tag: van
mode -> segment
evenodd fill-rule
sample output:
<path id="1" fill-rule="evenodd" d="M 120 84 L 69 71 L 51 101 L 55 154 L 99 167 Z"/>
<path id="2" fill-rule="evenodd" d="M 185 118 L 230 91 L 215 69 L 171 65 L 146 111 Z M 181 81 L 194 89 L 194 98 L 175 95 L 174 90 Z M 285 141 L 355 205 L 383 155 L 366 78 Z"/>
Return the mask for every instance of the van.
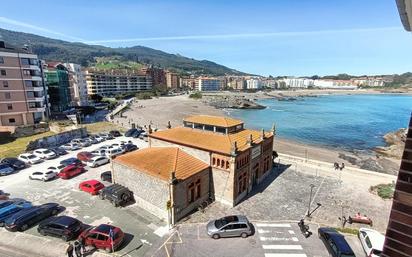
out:
<path id="1" fill-rule="evenodd" d="M 111 148 L 107 150 L 106 150 L 105 154 L 108 158 L 112 158 L 122 154 L 124 152 L 119 148 Z"/>

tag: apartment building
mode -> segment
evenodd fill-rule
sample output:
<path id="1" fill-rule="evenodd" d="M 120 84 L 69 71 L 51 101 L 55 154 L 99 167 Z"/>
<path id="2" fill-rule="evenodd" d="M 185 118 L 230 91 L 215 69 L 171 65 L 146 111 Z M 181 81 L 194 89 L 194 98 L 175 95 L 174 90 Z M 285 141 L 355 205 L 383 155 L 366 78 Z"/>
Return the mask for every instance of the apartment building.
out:
<path id="1" fill-rule="evenodd" d="M 98 94 L 104 96 L 110 96 L 122 93 L 133 93 L 140 92 L 152 89 L 153 84 L 151 75 L 145 72 L 139 71 L 132 71 L 128 72 L 116 71 L 106 72 L 89 69 L 85 71 L 86 82 L 87 84 L 87 91 L 89 95 Z"/>
<path id="2" fill-rule="evenodd" d="M 314 80 L 314 86 L 319 88 L 328 89 L 355 89 L 358 87 L 350 80 L 344 80 L 320 79 L 318 80 Z"/>
<path id="3" fill-rule="evenodd" d="M 64 63 L 63 65 L 65 66 L 69 73 L 69 82 L 71 90 L 71 100 L 74 105 L 79 106 L 87 106 L 88 104 L 87 84 L 86 81 L 82 68 L 79 64 L 71 63 Z"/>
<path id="4" fill-rule="evenodd" d="M 166 88 L 166 73 L 163 69 L 159 68 L 151 67 L 146 67 L 141 69 L 142 73 L 143 73 L 151 77 L 152 79 L 153 86 L 156 86 L 162 88 Z"/>
<path id="5" fill-rule="evenodd" d="M 189 88 L 193 90 L 198 90 L 198 82 L 199 82 L 197 78 L 191 77 L 189 78 L 181 78 L 181 86 L 187 88 Z"/>
<path id="6" fill-rule="evenodd" d="M 180 77 L 175 73 L 167 71 L 165 74 L 166 76 L 166 85 L 168 89 L 175 89 L 180 87 Z"/>
<path id="7" fill-rule="evenodd" d="M 235 90 L 242 90 L 246 89 L 246 80 L 242 77 L 229 77 L 227 83 L 227 87 L 231 88 Z"/>
<path id="8" fill-rule="evenodd" d="M 381 87 L 384 86 L 386 81 L 382 78 L 380 77 L 376 78 L 370 77 L 359 77 L 361 78 L 352 79 L 353 84 L 359 86 L 377 87 Z"/>
<path id="9" fill-rule="evenodd" d="M 251 78 L 252 79 L 247 79 L 246 82 L 246 88 L 249 89 L 253 90 L 254 89 L 261 89 L 263 85 L 263 84 L 259 79 Z"/>
<path id="10" fill-rule="evenodd" d="M 223 86 L 223 82 L 222 79 L 216 78 L 200 77 L 198 80 L 198 90 L 201 91 L 217 91 L 221 90 Z"/>
<path id="11" fill-rule="evenodd" d="M 48 88 L 50 107 L 51 112 L 55 114 L 63 112 L 67 110 L 74 105 L 72 98 L 74 94 L 74 88 L 70 86 L 69 76 L 69 72 L 67 68 L 61 63 L 57 62 L 47 62 L 47 69 L 45 72 Z"/>
<path id="12" fill-rule="evenodd" d="M 44 119 L 46 114 L 46 89 L 43 77 L 42 69 L 37 55 L 33 54 L 26 49 L 19 49 L 15 47 L 7 45 L 4 41 L 0 41 L 0 126 L 15 126 L 32 125 L 38 123 Z"/>
<path id="13" fill-rule="evenodd" d="M 314 86 L 314 80 L 305 78 L 286 78 L 282 80 L 284 87 L 289 88 L 307 88 L 311 86 Z"/>

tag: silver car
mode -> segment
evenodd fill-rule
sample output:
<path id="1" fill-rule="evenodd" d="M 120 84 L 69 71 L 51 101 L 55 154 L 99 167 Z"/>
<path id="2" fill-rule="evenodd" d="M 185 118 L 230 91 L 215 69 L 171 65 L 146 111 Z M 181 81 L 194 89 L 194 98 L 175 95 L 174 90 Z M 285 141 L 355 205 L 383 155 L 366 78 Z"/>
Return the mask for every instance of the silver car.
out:
<path id="1" fill-rule="evenodd" d="M 219 239 L 221 237 L 241 237 L 245 238 L 253 234 L 252 226 L 246 217 L 242 215 L 235 215 L 233 216 L 227 216 L 220 219 L 215 220 L 211 221 L 207 224 L 207 234 L 211 237 L 215 239 Z"/>

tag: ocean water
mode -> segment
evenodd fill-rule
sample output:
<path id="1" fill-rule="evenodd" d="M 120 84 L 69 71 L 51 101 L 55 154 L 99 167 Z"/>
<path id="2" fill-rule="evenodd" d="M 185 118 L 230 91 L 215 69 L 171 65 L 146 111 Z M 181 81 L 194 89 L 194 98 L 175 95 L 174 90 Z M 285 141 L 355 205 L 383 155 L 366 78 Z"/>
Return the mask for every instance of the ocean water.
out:
<path id="1" fill-rule="evenodd" d="M 391 131 L 407 127 L 412 110 L 412 96 L 387 94 L 373 95 L 327 95 L 316 97 L 304 97 L 294 101 L 279 101 L 275 99 L 268 99 L 257 101 L 268 108 L 260 110 L 229 110 L 228 115 L 245 121 L 246 127 L 250 128 L 267 130 L 272 128 L 272 124 L 275 123 L 278 137 L 305 143 L 335 148 L 340 148 L 351 151 L 362 150 L 370 150 L 375 147 L 385 145 L 382 136 Z"/>

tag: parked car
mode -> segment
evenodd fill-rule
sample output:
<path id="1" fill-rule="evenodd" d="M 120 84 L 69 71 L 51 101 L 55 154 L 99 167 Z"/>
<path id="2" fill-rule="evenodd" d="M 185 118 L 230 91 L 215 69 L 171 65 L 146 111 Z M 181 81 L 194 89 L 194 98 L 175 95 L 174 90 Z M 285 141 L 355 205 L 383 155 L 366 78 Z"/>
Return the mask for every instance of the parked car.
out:
<path id="1" fill-rule="evenodd" d="M 71 158 L 70 158 L 60 161 L 60 165 L 67 166 L 69 165 L 74 164 L 78 166 L 84 166 L 82 162 L 78 159 L 73 157 Z"/>
<path id="2" fill-rule="evenodd" d="M 16 158 L 12 157 L 8 157 L 1 160 L 2 165 L 3 164 L 7 164 L 11 166 L 14 170 L 20 170 L 26 168 L 26 163 Z"/>
<path id="3" fill-rule="evenodd" d="M 89 180 L 87 181 L 81 182 L 79 185 L 79 189 L 85 192 L 87 192 L 93 195 L 97 195 L 101 189 L 103 189 L 105 186 L 100 182 L 96 180 Z"/>
<path id="4" fill-rule="evenodd" d="M 128 188 L 118 184 L 113 184 L 101 190 L 99 194 L 100 199 L 104 200 L 105 199 L 109 200 L 115 207 L 122 206 L 128 203 L 133 200 L 133 192 L 128 189 Z"/>
<path id="5" fill-rule="evenodd" d="M 87 166 L 92 167 L 97 167 L 106 164 L 110 162 L 109 158 L 108 158 L 104 156 L 95 156 L 86 162 L 86 164 Z"/>
<path id="6" fill-rule="evenodd" d="M 105 138 L 104 138 L 99 135 L 93 135 L 90 137 L 92 137 L 99 143 L 105 141 Z"/>
<path id="7" fill-rule="evenodd" d="M 111 225 L 105 224 L 101 224 L 101 225 L 87 229 L 80 234 L 79 239 L 83 238 L 86 246 L 93 246 L 99 249 L 103 249 L 107 252 L 111 252 L 117 250 L 122 243 L 124 239 L 124 235 L 123 231 L 119 228 Z"/>
<path id="8" fill-rule="evenodd" d="M 10 199 L 2 203 L 1 202 L 0 212 L 1 212 L 6 208 L 11 205 L 19 207 L 24 207 L 31 206 L 31 203 L 25 200 L 26 199 L 16 198 L 12 198 L 14 199 Z"/>
<path id="9" fill-rule="evenodd" d="M 355 257 L 355 255 L 351 248 L 345 239 L 343 235 L 339 234 L 335 229 L 332 228 L 322 227 L 318 229 L 318 234 L 320 239 L 322 240 L 331 256 L 336 257 Z"/>
<path id="10" fill-rule="evenodd" d="M 56 153 L 48 149 L 40 148 L 42 149 L 37 149 L 33 151 L 33 154 L 37 156 L 42 159 L 52 159 L 57 157 Z"/>
<path id="11" fill-rule="evenodd" d="M 121 146 L 124 152 L 129 152 L 134 151 L 139 149 L 136 145 L 132 144 L 126 144 L 122 146 Z"/>
<path id="12" fill-rule="evenodd" d="M 84 140 L 88 142 L 91 144 L 96 144 L 99 142 L 93 137 L 90 136 L 83 139 Z"/>
<path id="13" fill-rule="evenodd" d="M 133 134 L 137 132 L 138 130 L 135 128 L 131 128 L 133 129 L 130 129 L 127 131 L 126 132 L 124 135 L 126 136 L 124 137 L 133 137 Z"/>
<path id="14" fill-rule="evenodd" d="M 119 132 L 121 131 L 116 130 L 112 130 L 108 133 L 114 137 L 118 137 L 123 135 Z"/>
<path id="15" fill-rule="evenodd" d="M 29 208 L 18 212 L 5 220 L 5 228 L 9 231 L 13 232 L 18 231 L 24 231 L 39 222 L 51 216 L 55 215 L 59 212 L 60 206 L 56 203 L 47 203 L 42 205 Z"/>
<path id="16" fill-rule="evenodd" d="M 118 148 L 113 148 L 109 149 L 105 152 L 106 156 L 106 157 L 111 158 L 118 156 L 124 153 L 122 149 Z"/>
<path id="17" fill-rule="evenodd" d="M 2 190 L 0 190 L 0 201 L 3 200 L 8 200 L 10 195 L 10 194 L 5 192 Z"/>
<path id="18" fill-rule="evenodd" d="M 31 203 L 25 201 L 24 204 L 16 204 L 13 202 L 12 202 L 8 205 L 0 210 L 0 227 L 3 227 L 6 219 L 7 219 L 13 215 L 21 211 L 32 207 Z"/>
<path id="19" fill-rule="evenodd" d="M 146 142 L 148 142 L 148 134 L 145 132 L 144 132 L 139 135 L 139 139 L 144 140 Z"/>
<path id="20" fill-rule="evenodd" d="M 61 147 L 66 150 L 69 151 L 73 151 L 81 149 L 81 145 L 74 143 L 68 143 L 61 146 Z"/>
<path id="21" fill-rule="evenodd" d="M 71 143 L 74 143 L 80 145 L 82 147 L 87 147 L 91 145 L 91 143 L 86 140 L 77 138 L 78 139 L 76 139 L 71 140 Z"/>
<path id="22" fill-rule="evenodd" d="M 56 147 L 49 149 L 52 151 L 57 155 L 60 156 L 64 155 L 68 153 L 64 148 L 60 147 Z"/>
<path id="23" fill-rule="evenodd" d="M 93 156 L 94 158 L 94 156 L 91 152 L 87 152 L 86 151 L 82 152 L 79 152 L 77 155 L 77 159 L 78 159 L 85 162 L 89 161 Z"/>
<path id="24" fill-rule="evenodd" d="M 41 163 L 43 160 L 35 155 L 34 155 L 30 153 L 23 153 L 25 154 L 20 154 L 18 157 L 18 159 L 26 163 L 27 164 L 34 164 Z"/>
<path id="25" fill-rule="evenodd" d="M 367 228 L 361 228 L 360 227 L 358 236 L 360 240 L 362 246 L 365 252 L 368 257 L 380 257 L 382 253 L 385 239 L 385 236 L 375 230 Z"/>
<path id="26" fill-rule="evenodd" d="M 106 171 L 100 174 L 102 175 L 100 177 L 102 181 L 106 181 L 112 183 L 112 176 L 111 171 Z"/>
<path id="27" fill-rule="evenodd" d="M 246 217 L 242 215 L 237 215 L 233 216 L 227 216 L 216 220 L 210 221 L 207 225 L 207 234 L 214 239 L 218 239 L 222 237 L 241 237 L 245 238 L 253 234 L 252 227 L 250 223 Z"/>
<path id="28" fill-rule="evenodd" d="M 99 149 L 106 150 L 106 151 L 110 149 L 111 149 L 115 148 L 111 145 L 104 145 L 98 148 Z"/>
<path id="29" fill-rule="evenodd" d="M 60 238 L 64 241 L 68 241 L 76 238 L 82 231 L 84 225 L 78 220 L 72 217 L 66 216 L 58 216 L 47 219 L 41 222 L 37 228 L 37 230 L 41 235 L 46 236 L 51 236 Z"/>
<path id="30" fill-rule="evenodd" d="M 14 170 L 10 165 L 6 164 L 0 164 L 0 176 L 3 176 L 12 174 L 14 171 Z"/>
<path id="31" fill-rule="evenodd" d="M 44 172 L 43 171 L 39 171 L 33 172 L 30 176 L 29 174 L 29 179 L 34 180 L 48 181 L 53 179 L 57 177 L 57 172 L 56 172 L 49 170 Z"/>
<path id="32" fill-rule="evenodd" d="M 69 179 L 75 176 L 80 174 L 81 173 L 85 172 L 85 169 L 81 166 L 79 166 L 75 164 L 71 164 L 61 170 L 58 174 L 58 176 L 62 179 Z"/>
<path id="33" fill-rule="evenodd" d="M 107 151 L 104 149 L 97 149 L 91 152 L 91 153 L 96 156 L 106 156 L 105 152 Z"/>
<path id="34" fill-rule="evenodd" d="M 59 165 L 57 166 L 51 166 L 47 168 L 47 172 L 50 172 L 48 171 L 52 172 L 59 173 L 62 169 L 66 167 L 65 165 Z"/>
<path id="35" fill-rule="evenodd" d="M 115 138 L 111 135 L 112 134 L 107 133 L 99 133 L 99 137 L 100 136 L 106 140 L 110 140 Z"/>

